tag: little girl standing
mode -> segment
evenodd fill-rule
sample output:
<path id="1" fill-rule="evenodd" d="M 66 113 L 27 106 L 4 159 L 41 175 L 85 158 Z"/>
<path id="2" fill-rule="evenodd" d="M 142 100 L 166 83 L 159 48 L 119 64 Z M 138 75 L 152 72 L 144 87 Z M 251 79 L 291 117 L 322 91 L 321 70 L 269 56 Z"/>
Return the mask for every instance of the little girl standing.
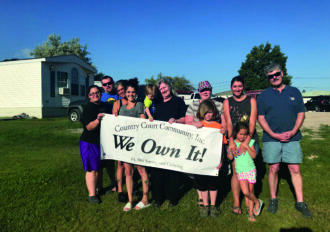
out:
<path id="1" fill-rule="evenodd" d="M 195 185 L 197 189 L 202 193 L 203 205 L 200 210 L 201 217 L 207 217 L 209 213 L 213 217 L 218 217 L 219 213 L 219 209 L 215 206 L 217 195 L 217 190 L 219 187 L 219 181 L 218 176 L 195 175 Z M 219 119 L 219 113 L 214 102 L 211 100 L 205 100 L 200 103 L 196 116 L 200 120 L 204 127 L 216 128 L 217 129 L 222 129 L 222 125 L 214 120 Z M 217 169 L 220 169 L 222 165 L 222 160 L 217 167 Z M 225 137 L 223 137 L 223 143 L 227 143 Z M 211 206 L 209 206 L 209 194 L 210 196 L 210 200 Z"/>
<path id="2" fill-rule="evenodd" d="M 262 200 L 256 198 L 254 194 L 254 185 L 256 182 L 256 168 L 253 160 L 256 156 L 256 152 L 253 145 L 255 140 L 251 139 L 249 144 L 247 146 L 244 142 L 249 134 L 249 126 L 246 121 L 241 121 L 236 124 L 234 130 L 235 142 L 238 148 L 241 145 L 247 149 L 245 153 L 234 155 L 229 150 L 228 155 L 228 159 L 232 161 L 235 157 L 235 167 L 240 185 L 242 191 L 245 196 L 245 200 L 247 201 L 246 205 L 248 206 L 249 221 L 256 221 L 255 216 L 259 215 L 263 204 Z"/>

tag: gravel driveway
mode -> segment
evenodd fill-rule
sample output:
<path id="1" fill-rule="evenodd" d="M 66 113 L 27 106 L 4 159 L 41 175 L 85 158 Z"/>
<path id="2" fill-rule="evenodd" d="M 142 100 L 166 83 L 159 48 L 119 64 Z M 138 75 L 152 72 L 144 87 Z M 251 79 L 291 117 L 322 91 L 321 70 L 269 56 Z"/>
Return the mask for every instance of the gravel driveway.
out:
<path id="1" fill-rule="evenodd" d="M 306 112 L 305 116 L 305 120 L 302 127 L 303 127 L 314 130 L 318 130 L 320 126 L 321 125 L 323 124 L 330 125 L 330 112 L 313 112 L 309 111 L 311 112 Z"/>

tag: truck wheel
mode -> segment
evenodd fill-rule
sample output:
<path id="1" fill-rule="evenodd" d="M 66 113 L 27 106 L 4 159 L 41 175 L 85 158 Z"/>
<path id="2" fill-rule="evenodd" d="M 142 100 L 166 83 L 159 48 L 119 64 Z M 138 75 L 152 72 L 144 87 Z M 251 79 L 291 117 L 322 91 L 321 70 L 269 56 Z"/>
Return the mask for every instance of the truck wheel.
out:
<path id="1" fill-rule="evenodd" d="M 76 109 L 73 109 L 69 111 L 69 120 L 72 122 L 76 122 L 80 120 L 81 114 L 80 116 L 80 111 Z"/>
<path id="2" fill-rule="evenodd" d="M 319 106 L 315 106 L 315 110 L 316 112 L 320 112 L 320 110 Z"/>

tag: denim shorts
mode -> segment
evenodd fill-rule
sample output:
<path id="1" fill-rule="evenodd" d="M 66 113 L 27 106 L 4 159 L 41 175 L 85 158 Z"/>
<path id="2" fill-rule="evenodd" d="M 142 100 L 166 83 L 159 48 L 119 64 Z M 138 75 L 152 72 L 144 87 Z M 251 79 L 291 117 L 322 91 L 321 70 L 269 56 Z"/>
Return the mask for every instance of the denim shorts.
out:
<path id="1" fill-rule="evenodd" d="M 302 163 L 302 152 L 299 141 L 293 141 L 289 142 L 264 142 L 263 145 L 263 151 L 262 153 L 264 162 L 267 163 L 278 163 L 282 162 L 286 163 L 295 164 Z"/>

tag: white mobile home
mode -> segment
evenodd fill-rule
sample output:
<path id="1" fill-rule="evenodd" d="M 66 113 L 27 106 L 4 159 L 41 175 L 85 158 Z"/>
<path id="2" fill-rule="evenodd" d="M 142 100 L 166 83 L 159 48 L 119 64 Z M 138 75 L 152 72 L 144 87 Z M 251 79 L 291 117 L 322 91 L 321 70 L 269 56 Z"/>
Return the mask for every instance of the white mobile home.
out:
<path id="1" fill-rule="evenodd" d="M 70 55 L 66 56 L 62 56 L 42 58 L 18 60 L 9 60 L 0 62 L 0 117 L 5 117 L 25 113 L 39 118 L 65 116 L 67 107 L 71 101 L 86 99 L 86 89 L 93 83 L 96 70 L 87 63 L 83 61 L 75 55 Z"/>

